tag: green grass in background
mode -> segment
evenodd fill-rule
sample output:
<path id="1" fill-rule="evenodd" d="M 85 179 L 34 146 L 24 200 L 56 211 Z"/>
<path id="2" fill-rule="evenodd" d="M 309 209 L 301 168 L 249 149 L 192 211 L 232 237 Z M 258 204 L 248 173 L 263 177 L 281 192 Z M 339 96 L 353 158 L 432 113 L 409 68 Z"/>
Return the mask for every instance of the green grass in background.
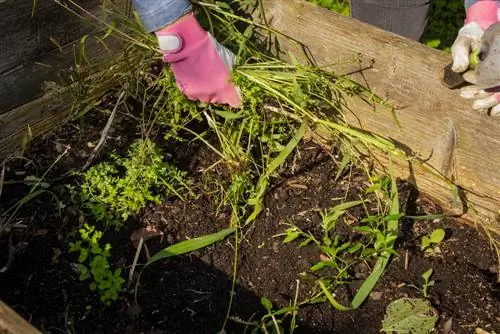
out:
<path id="1" fill-rule="evenodd" d="M 450 48 L 454 41 L 459 30 L 463 24 L 465 15 L 464 8 L 464 0 L 432 0 L 432 7 L 429 20 L 424 37 L 421 41 L 430 47 L 439 49 L 450 53 Z M 349 0 L 308 0 L 318 5 L 335 11 L 340 14 L 350 16 L 349 4 Z"/>

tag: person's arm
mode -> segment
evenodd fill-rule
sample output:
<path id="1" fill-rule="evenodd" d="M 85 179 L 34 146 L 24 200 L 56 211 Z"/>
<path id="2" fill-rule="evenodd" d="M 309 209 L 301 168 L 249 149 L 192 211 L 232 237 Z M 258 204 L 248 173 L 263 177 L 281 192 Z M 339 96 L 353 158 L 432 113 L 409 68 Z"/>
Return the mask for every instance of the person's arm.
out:
<path id="1" fill-rule="evenodd" d="M 133 6 L 140 16 L 145 28 L 149 32 L 154 32 L 174 23 L 181 18 L 192 11 L 192 7 L 189 1 L 185 0 L 133 0 Z"/>
<path id="2" fill-rule="evenodd" d="M 154 32 L 158 39 L 158 45 L 163 54 L 163 61 L 169 63 L 179 88 L 187 98 L 205 103 L 228 104 L 233 107 L 240 107 L 241 100 L 238 89 L 231 83 L 231 71 L 236 58 L 233 53 L 221 45 L 207 32 L 201 27 L 193 12 L 188 0 L 133 0 L 133 6 L 138 13 L 146 29 L 150 32 Z"/>

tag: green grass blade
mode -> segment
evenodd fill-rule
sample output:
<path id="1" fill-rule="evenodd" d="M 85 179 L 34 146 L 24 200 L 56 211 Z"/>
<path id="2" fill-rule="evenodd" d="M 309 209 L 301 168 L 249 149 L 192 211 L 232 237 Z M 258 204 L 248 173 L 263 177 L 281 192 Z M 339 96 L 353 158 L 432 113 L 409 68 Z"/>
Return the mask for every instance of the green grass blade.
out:
<path id="1" fill-rule="evenodd" d="M 363 284 L 360 289 L 356 294 L 351 304 L 353 308 L 358 308 L 368 296 L 380 278 L 389 262 L 391 254 L 386 252 L 380 256 L 372 272 Z M 399 200 L 398 191 L 396 181 L 392 167 L 392 160 L 389 158 L 389 168 L 391 176 L 391 201 L 389 215 L 396 218 L 388 220 L 387 225 L 387 234 L 394 236 L 397 236 L 399 223 L 399 219 L 396 217 L 400 217 Z M 389 247 L 393 248 L 395 239 L 387 245 Z"/>
<path id="2" fill-rule="evenodd" d="M 362 204 L 366 202 L 366 200 L 357 200 L 359 201 L 355 201 L 347 202 L 339 204 L 328 210 L 330 212 L 344 211 L 351 208 Z"/>
<path id="3" fill-rule="evenodd" d="M 308 121 L 304 120 L 294 136 L 276 158 L 275 157 L 268 166 L 264 175 L 268 178 L 276 169 L 284 163 L 287 158 L 298 145 L 302 138 L 305 134 L 308 127 Z"/>
<path id="4" fill-rule="evenodd" d="M 372 272 L 362 285 L 356 294 L 351 303 L 352 308 L 355 309 L 359 307 L 365 300 L 369 295 L 383 273 L 389 261 L 390 255 L 382 255 L 377 261 L 374 268 Z"/>
<path id="5" fill-rule="evenodd" d="M 415 221 L 426 220 L 442 219 L 446 217 L 445 216 L 444 214 L 428 214 L 430 215 L 416 216 L 404 216 L 407 218 L 415 220 Z"/>
<path id="6" fill-rule="evenodd" d="M 254 206 L 254 210 L 246 220 L 246 225 L 254 220 L 255 220 L 262 210 L 262 201 L 266 190 L 268 185 L 268 181 L 270 176 L 278 167 L 284 163 L 287 158 L 293 151 L 297 146 L 306 132 L 308 127 L 308 122 L 304 120 L 292 139 L 288 143 L 286 146 L 280 153 L 277 157 L 273 159 L 259 179 L 256 188 L 256 193 L 257 195 L 249 200 L 249 203 Z"/>
<path id="7" fill-rule="evenodd" d="M 398 190 L 397 188 L 396 179 L 393 172 L 392 165 L 392 161 L 390 158 L 389 163 L 389 167 L 391 175 L 391 194 L 392 198 L 391 201 L 391 205 L 389 214 L 394 217 L 399 217 L 400 215 Z M 397 231 L 399 223 L 399 219 L 392 219 L 388 221 L 387 228 L 388 232 L 397 235 Z M 392 242 L 391 247 L 394 246 Z"/>
<path id="8" fill-rule="evenodd" d="M 339 303 L 328 290 L 322 281 L 319 281 L 320 288 L 321 288 L 326 297 L 333 307 L 340 311 L 348 311 L 352 309 L 349 307 L 347 307 Z"/>
<path id="9" fill-rule="evenodd" d="M 178 243 L 168 247 L 157 253 L 146 263 L 145 267 L 159 260 L 168 258 L 188 253 L 205 247 L 222 240 L 228 236 L 236 231 L 236 227 L 232 227 L 220 231 L 216 233 L 207 235 L 184 241 Z"/>
<path id="10" fill-rule="evenodd" d="M 237 113 L 221 110 L 216 110 L 215 113 L 220 116 L 227 120 L 232 120 L 244 118 L 246 116 Z"/>

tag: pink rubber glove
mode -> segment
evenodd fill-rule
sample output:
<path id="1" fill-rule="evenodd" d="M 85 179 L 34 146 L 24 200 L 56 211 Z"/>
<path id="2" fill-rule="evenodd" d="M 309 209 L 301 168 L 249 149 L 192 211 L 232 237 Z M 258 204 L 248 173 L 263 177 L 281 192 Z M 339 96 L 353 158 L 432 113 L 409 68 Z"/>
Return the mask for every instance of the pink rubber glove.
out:
<path id="1" fill-rule="evenodd" d="M 228 104 L 233 107 L 239 107 L 241 102 L 237 88 L 230 82 L 231 78 L 230 74 L 236 57 L 230 51 L 221 45 L 207 32 L 201 27 L 192 12 L 176 23 L 156 32 L 160 48 L 164 54 L 163 61 L 170 64 L 180 90 L 191 100 L 198 100 L 204 103 L 211 103 Z"/>

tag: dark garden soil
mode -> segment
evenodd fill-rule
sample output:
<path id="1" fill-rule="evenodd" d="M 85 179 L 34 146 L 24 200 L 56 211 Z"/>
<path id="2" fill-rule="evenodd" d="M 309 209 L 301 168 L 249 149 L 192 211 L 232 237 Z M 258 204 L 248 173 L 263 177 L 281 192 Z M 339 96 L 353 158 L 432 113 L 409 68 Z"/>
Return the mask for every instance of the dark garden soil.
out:
<path id="1" fill-rule="evenodd" d="M 69 169 L 82 167 L 91 151 L 88 142 L 97 143 L 108 116 L 99 114 L 85 118 L 85 131 L 81 135 L 70 123 L 32 143 L 25 155 L 29 160 L 10 163 L 6 174 L 0 210 L 5 210 L 12 202 L 25 194 L 28 187 L 14 182 L 34 173 L 40 175 L 67 146 L 69 150 L 49 175 L 51 190 L 60 195 L 61 216 L 49 196 L 37 198 L 22 209 L 19 222 L 27 228 L 17 228 L 0 239 L 0 267 L 6 263 L 9 237 L 16 250 L 12 265 L 5 273 L 0 273 L 0 298 L 33 324 L 47 333 L 216 333 L 221 329 L 228 308 L 234 265 L 234 237 L 189 255 L 156 263 L 143 272 L 137 294 L 137 305 L 134 298 L 134 282 L 122 292 L 118 301 L 106 309 L 89 289 L 87 282 L 80 282 L 74 269 L 75 255 L 68 253 L 68 243 L 75 240 L 79 223 L 78 212 L 69 199 L 63 185 L 72 182 L 71 177 L 61 177 Z M 500 332 L 500 297 L 495 257 L 486 239 L 474 228 L 451 219 L 417 221 L 403 220 L 397 246 L 398 257 L 393 257 L 387 270 L 366 302 L 358 310 L 346 312 L 337 311 L 327 303 L 305 306 L 299 310 L 297 333 L 379 333 L 386 306 L 395 299 L 406 296 L 421 297 L 421 293 L 407 284 L 421 285 L 421 274 L 429 268 L 434 268 L 435 286 L 430 288 L 430 300 L 440 314 L 438 330 L 451 318 L 453 333 L 473 333 L 477 326 L 489 331 Z M 242 237 L 237 256 L 237 278 L 231 315 L 244 320 L 261 318 L 264 310 L 260 303 L 260 297 L 267 297 L 277 306 L 284 306 L 294 299 L 299 281 L 298 300 L 306 299 L 311 286 L 309 267 L 320 260 L 321 254 L 313 244 L 299 250 L 296 243 L 284 244 L 282 236 L 277 236 L 287 228 L 285 222 L 292 222 L 302 229 L 317 232 L 320 219 L 319 210 L 336 204 L 335 198 L 348 195 L 348 199 L 357 199 L 367 184 L 364 174 L 355 170 L 334 182 L 337 169 L 329 155 L 312 143 L 304 143 L 293 162 L 293 173 L 270 189 L 265 200 L 265 209 L 257 220 Z M 229 225 L 229 212 L 217 212 L 210 195 L 203 194 L 197 198 L 184 202 L 166 199 L 162 205 L 149 207 L 119 232 L 109 231 L 104 237 L 112 244 L 113 264 L 123 267 L 127 277 L 136 251 L 130 241 L 130 234 L 139 227 L 153 225 L 165 232 L 165 236 L 147 241 L 151 253 L 179 241 L 219 231 Z M 182 148 L 164 147 L 173 160 L 189 169 L 200 181 L 202 170 L 216 160 L 211 152 L 193 144 Z M 408 184 L 400 182 L 402 208 L 408 215 L 439 214 L 440 208 L 419 194 Z M 134 132 L 141 133 L 125 116 L 119 116 L 106 143 L 106 150 L 127 148 Z M 346 305 L 368 274 L 373 262 L 356 266 L 352 274 L 358 281 L 335 292 L 339 300 Z M 425 255 L 420 249 L 420 237 L 439 226 L 446 230 L 446 239 L 432 255 Z M 226 333 L 244 333 L 244 327 L 230 320 L 226 327 Z M 351 210 L 344 223 L 358 221 L 361 211 Z M 143 254 L 139 262 L 146 261 Z"/>

